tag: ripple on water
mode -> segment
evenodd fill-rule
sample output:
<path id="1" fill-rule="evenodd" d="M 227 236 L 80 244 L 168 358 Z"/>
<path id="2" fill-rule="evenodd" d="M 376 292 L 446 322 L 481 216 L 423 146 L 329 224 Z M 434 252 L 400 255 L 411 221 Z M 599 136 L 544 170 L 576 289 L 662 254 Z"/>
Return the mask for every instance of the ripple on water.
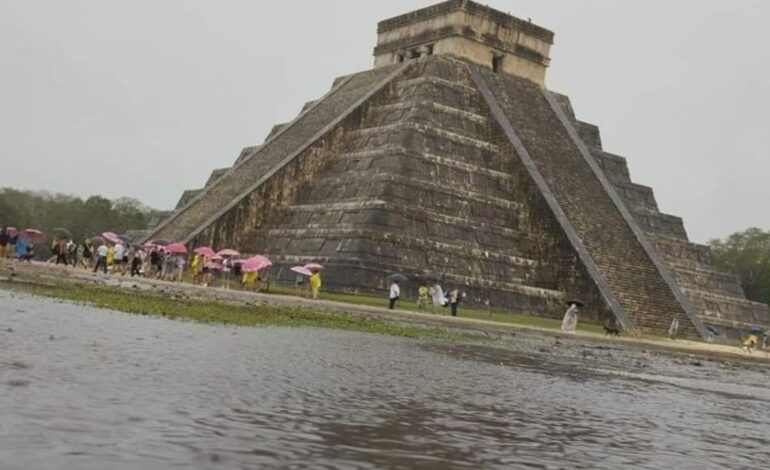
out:
<path id="1" fill-rule="evenodd" d="M 730 382 L 721 382 L 717 373 L 705 381 L 651 374 L 620 376 L 617 371 L 586 367 L 595 363 L 578 356 L 571 360 L 548 354 L 535 356 L 488 347 L 419 342 L 398 338 L 316 329 L 238 329 L 200 325 L 127 315 L 1 292 L 0 330 L 13 329 L 0 338 L 0 379 L 12 393 L 0 393 L 0 457 L 13 468 L 41 468 L 55 462 L 69 468 L 165 468 L 173 465 L 260 468 L 310 461 L 316 468 L 509 468 L 513 466 L 607 468 L 734 468 L 768 460 L 770 420 L 763 390 L 751 385 L 736 387 L 751 371 L 730 371 Z"/>

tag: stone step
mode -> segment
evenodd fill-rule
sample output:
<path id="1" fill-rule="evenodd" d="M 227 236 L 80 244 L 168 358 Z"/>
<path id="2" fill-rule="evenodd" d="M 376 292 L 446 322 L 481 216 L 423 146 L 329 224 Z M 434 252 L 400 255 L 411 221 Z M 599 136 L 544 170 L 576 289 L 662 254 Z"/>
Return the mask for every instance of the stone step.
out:
<path id="1" fill-rule="evenodd" d="M 412 130 L 430 135 L 434 137 L 449 140 L 464 145 L 472 146 L 484 149 L 494 153 L 499 152 L 499 147 L 487 141 L 471 137 L 444 129 L 434 125 L 404 121 L 391 124 L 366 128 L 351 132 L 352 137 L 356 137 L 376 135 L 385 135 L 405 130 Z"/>
<path id="2" fill-rule="evenodd" d="M 447 131 L 482 140 L 489 138 L 489 130 L 487 118 L 481 115 L 465 111 L 461 109 L 427 100 L 410 100 L 377 106 L 372 108 L 367 117 L 367 127 L 379 127 L 401 122 L 409 122 L 426 125 L 434 125 L 440 123 L 441 128 Z"/>
<path id="3" fill-rule="evenodd" d="M 650 236 L 659 235 L 677 239 L 685 242 L 689 242 L 689 238 L 684 225 L 683 219 L 679 217 L 655 211 L 649 211 L 638 209 L 631 212 L 649 237 Z"/>
<path id="4" fill-rule="evenodd" d="M 404 254 L 414 250 L 420 253 L 440 258 L 435 260 L 437 264 L 421 262 L 413 264 L 427 266 L 453 266 L 457 269 L 467 269 L 471 267 L 461 264 L 453 264 L 450 258 L 460 257 L 478 262 L 501 263 L 514 268 L 519 268 L 531 271 L 544 264 L 519 256 L 514 249 L 492 251 L 474 247 L 457 240 L 419 237 L 408 234 L 390 233 L 353 224 L 338 224 L 333 227 L 310 226 L 305 228 L 270 228 L 262 229 L 253 234 L 253 238 L 268 240 L 268 246 L 278 243 L 278 239 L 290 241 L 290 245 L 280 250 L 266 248 L 264 252 L 293 252 L 302 253 L 306 256 L 331 256 L 340 251 L 354 251 L 344 248 L 346 244 L 364 241 L 373 242 L 368 245 L 369 250 L 357 247 L 355 252 L 367 254 L 380 258 L 406 261 L 411 257 Z"/>
<path id="5" fill-rule="evenodd" d="M 624 182 L 629 183 L 631 182 L 630 174 L 626 158 L 603 151 L 594 150 L 592 154 L 599 165 L 603 169 L 604 173 L 613 185 Z"/>
<path id="6" fill-rule="evenodd" d="M 725 273 L 711 269 L 699 268 L 693 268 L 689 266 L 679 266 L 673 263 L 671 267 L 681 287 L 693 290 L 699 290 L 744 299 L 746 299 L 738 277 L 732 274 Z"/>
<path id="7" fill-rule="evenodd" d="M 362 150 L 340 154 L 338 160 L 342 162 L 348 161 L 359 162 L 375 159 L 390 157 L 396 155 L 409 157 L 414 160 L 421 160 L 432 165 L 449 169 L 459 170 L 475 176 L 487 178 L 502 182 L 512 183 L 516 180 L 510 173 L 482 165 L 477 161 L 466 159 L 459 155 L 440 155 L 417 151 L 411 151 L 400 145 L 390 145 L 390 146 L 372 150 Z M 372 165 L 357 166 L 345 167 L 346 171 L 368 170 Z M 429 171 L 432 177 L 440 178 L 442 172 L 436 168 Z M 477 184 L 485 184 L 482 182 L 473 182 Z"/>
<path id="8" fill-rule="evenodd" d="M 354 152 L 387 148 L 397 141 L 413 150 L 438 155 L 462 156 L 464 161 L 500 171 L 505 171 L 510 168 L 511 162 L 508 158 L 503 159 L 495 145 L 486 142 L 467 139 L 457 134 L 449 133 L 433 127 L 419 125 L 404 125 L 379 128 L 381 132 L 377 132 L 374 127 L 365 132 L 360 132 L 349 141 L 345 152 Z"/>
<path id="9" fill-rule="evenodd" d="M 700 315 L 705 318 L 713 318 L 718 320 L 746 324 L 770 325 L 770 313 L 767 305 L 750 301 L 743 299 L 697 290 L 683 289 L 692 300 L 698 310 Z"/>
<path id="10" fill-rule="evenodd" d="M 675 237 L 667 236 L 655 233 L 648 235 L 650 240 L 657 248 L 659 253 L 665 257 L 667 261 L 671 264 L 699 269 L 706 268 L 713 265 L 711 249 L 707 246 L 683 240 Z"/>
<path id="11" fill-rule="evenodd" d="M 493 234 L 512 239 L 516 239 L 519 245 L 538 242 L 511 226 L 496 224 L 504 219 L 484 217 L 478 214 L 466 214 L 456 215 L 457 212 L 448 213 L 443 211 L 432 210 L 419 205 L 409 204 L 400 204 L 378 199 L 369 199 L 355 198 L 326 203 L 293 205 L 285 209 L 284 213 L 302 213 L 302 217 L 295 220 L 297 224 L 306 225 L 312 223 L 319 223 L 311 217 L 315 214 L 339 213 L 339 218 L 330 222 L 335 224 L 347 222 L 352 216 L 350 215 L 374 210 L 385 211 L 416 220 L 422 221 L 429 226 L 452 226 L 475 231 L 477 235 Z M 488 244 L 479 240 L 480 245 Z"/>
<path id="12" fill-rule="evenodd" d="M 522 208 L 521 203 L 510 199 L 504 191 L 487 188 L 450 186 L 419 175 L 411 176 L 396 174 L 390 172 L 360 171 L 353 174 L 336 174 L 315 179 L 306 185 L 300 202 L 332 200 L 341 197 L 377 197 L 387 192 L 392 200 L 400 200 L 407 204 L 421 204 L 430 208 L 445 209 L 449 211 L 462 211 L 482 205 L 490 206 L 490 209 L 517 212 Z"/>
<path id="13" fill-rule="evenodd" d="M 474 113 L 479 113 L 484 109 L 479 93 L 475 88 L 461 83 L 430 76 L 424 76 L 400 81 L 397 85 L 398 94 L 401 101 L 413 99 L 418 100 L 429 100 Z"/>
<path id="14" fill-rule="evenodd" d="M 658 205 L 651 187 L 640 185 L 632 182 L 620 181 L 613 184 L 618 194 L 624 201 L 629 209 L 633 211 L 637 210 L 648 211 L 658 211 Z"/>

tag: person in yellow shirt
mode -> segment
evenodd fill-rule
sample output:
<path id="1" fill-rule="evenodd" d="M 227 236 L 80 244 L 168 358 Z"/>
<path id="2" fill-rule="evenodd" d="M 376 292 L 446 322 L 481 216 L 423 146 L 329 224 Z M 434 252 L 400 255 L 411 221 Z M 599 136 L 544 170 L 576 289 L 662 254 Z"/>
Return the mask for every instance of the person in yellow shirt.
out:
<path id="1" fill-rule="evenodd" d="M 114 262 L 115 246 L 114 244 L 110 244 L 108 248 L 107 259 L 107 264 L 108 270 L 112 268 Z"/>
<path id="2" fill-rule="evenodd" d="M 418 299 L 417 304 L 418 310 L 426 310 L 429 300 L 429 288 L 424 284 L 419 287 L 418 292 Z"/>
<path id="3" fill-rule="evenodd" d="M 193 279 L 193 282 L 197 284 L 199 281 L 199 276 L 201 259 L 201 255 L 195 254 L 191 261 L 190 268 Z"/>
<path id="4" fill-rule="evenodd" d="M 309 280 L 312 297 L 313 299 L 317 299 L 319 294 L 320 289 L 322 285 L 322 281 L 321 276 L 319 271 L 314 271 Z"/>
<path id="5" fill-rule="evenodd" d="M 253 272 L 244 272 L 242 275 L 242 284 L 243 288 L 248 290 L 255 291 L 259 291 L 259 284 L 260 276 L 258 270 Z"/>

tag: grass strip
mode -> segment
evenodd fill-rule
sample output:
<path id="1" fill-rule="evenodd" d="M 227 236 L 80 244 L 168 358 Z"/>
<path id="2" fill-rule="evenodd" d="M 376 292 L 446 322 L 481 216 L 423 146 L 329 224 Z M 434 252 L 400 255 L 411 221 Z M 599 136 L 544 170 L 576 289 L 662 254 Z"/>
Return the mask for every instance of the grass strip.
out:
<path id="1" fill-rule="evenodd" d="M 151 292 L 90 285 L 59 281 L 43 283 L 27 282 L 0 283 L 0 288 L 86 304 L 95 307 L 142 315 L 147 315 L 200 323 L 250 327 L 276 326 L 283 327 L 313 327 L 345 330 L 418 339 L 433 339 L 455 341 L 472 341 L 487 340 L 486 336 L 469 332 L 449 331 L 438 328 L 395 324 L 381 319 L 349 314 L 317 312 L 312 309 L 263 305 L 254 306 L 193 299 L 178 299 Z"/>

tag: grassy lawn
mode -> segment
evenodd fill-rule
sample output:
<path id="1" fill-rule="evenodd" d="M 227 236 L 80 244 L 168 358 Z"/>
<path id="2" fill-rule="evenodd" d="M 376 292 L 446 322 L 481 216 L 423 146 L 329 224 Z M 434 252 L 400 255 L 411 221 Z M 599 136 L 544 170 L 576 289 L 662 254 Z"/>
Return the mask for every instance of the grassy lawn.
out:
<path id="1" fill-rule="evenodd" d="M 130 291 L 107 287 L 59 281 L 49 284 L 19 283 L 0 283 L 0 289 L 25 292 L 41 296 L 83 303 L 96 307 L 143 315 L 157 316 L 171 319 L 223 325 L 247 326 L 320 327 L 422 339 L 438 339 L 455 341 L 486 340 L 484 335 L 451 331 L 430 327 L 396 325 L 382 320 L 353 315 L 321 313 L 310 309 L 269 306 L 244 306 L 211 301 L 175 299 L 159 294 L 142 291 Z"/>
<path id="2" fill-rule="evenodd" d="M 515 326 L 556 330 L 561 330 L 561 320 L 530 315 L 510 313 L 503 310 L 475 308 L 467 308 L 461 305 L 459 311 L 460 317 L 510 324 Z M 326 300 L 357 305 L 363 305 L 386 308 L 389 302 L 384 298 L 371 295 L 330 292 L 321 292 L 321 299 Z M 268 294 L 275 294 L 296 296 L 298 292 L 294 288 L 272 285 Z M 578 326 L 579 331 L 604 334 L 603 326 L 585 322 L 581 322 Z M 416 300 L 399 301 L 398 309 L 417 312 Z M 436 308 L 435 312 L 439 315 L 449 316 L 449 309 Z M 428 310 L 422 312 L 431 313 L 430 305 Z"/>

